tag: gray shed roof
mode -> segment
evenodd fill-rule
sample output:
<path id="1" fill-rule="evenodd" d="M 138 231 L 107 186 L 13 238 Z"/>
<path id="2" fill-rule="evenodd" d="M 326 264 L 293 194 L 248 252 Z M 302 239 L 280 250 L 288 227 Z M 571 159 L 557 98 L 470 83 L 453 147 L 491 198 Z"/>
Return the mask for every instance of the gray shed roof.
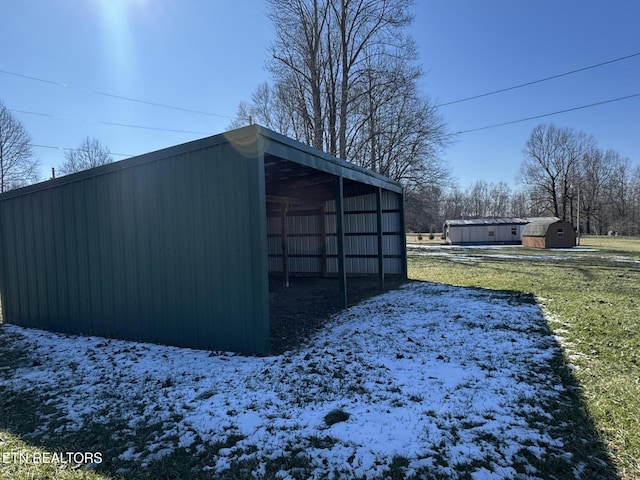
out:
<path id="1" fill-rule="evenodd" d="M 444 224 L 451 226 L 465 226 L 498 225 L 525 225 L 532 222 L 547 221 L 557 221 L 558 217 L 527 217 L 523 218 L 515 217 L 505 217 L 501 218 L 490 218 L 446 220 Z"/>
<path id="2" fill-rule="evenodd" d="M 523 229 L 522 236 L 545 237 L 550 227 L 555 224 L 560 223 L 567 223 L 562 220 L 556 219 L 548 219 L 546 220 L 536 221 L 527 224 Z"/>
<path id="3" fill-rule="evenodd" d="M 452 226 L 465 226 L 488 225 L 523 225 L 529 222 L 525 219 L 519 218 L 485 218 L 481 219 L 476 219 L 454 220 L 446 220 L 445 224 Z"/>

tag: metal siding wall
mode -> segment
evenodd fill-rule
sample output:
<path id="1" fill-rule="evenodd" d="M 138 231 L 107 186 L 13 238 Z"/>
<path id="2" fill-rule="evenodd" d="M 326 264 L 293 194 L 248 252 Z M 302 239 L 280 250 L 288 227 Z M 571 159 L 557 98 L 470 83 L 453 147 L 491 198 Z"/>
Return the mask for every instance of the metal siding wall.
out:
<path id="1" fill-rule="evenodd" d="M 345 236 L 346 272 L 352 274 L 376 274 L 378 269 L 376 256 L 378 252 L 377 242 L 376 199 L 375 193 L 345 198 Z M 322 241 L 320 235 L 320 215 L 308 215 L 309 207 L 295 206 L 289 209 L 287 222 L 290 273 L 319 275 L 322 271 L 321 254 Z M 391 274 L 403 274 L 402 244 L 404 237 L 401 231 L 400 195 L 392 192 L 383 191 L 382 200 L 383 210 L 395 210 L 383 212 L 383 247 L 385 272 Z M 275 214 L 267 219 L 268 233 L 269 272 L 283 272 L 281 252 L 281 216 Z M 335 210 L 335 201 L 331 200 L 325 203 L 326 213 L 325 219 L 327 260 L 327 273 L 337 274 L 337 253 Z"/>
<path id="2" fill-rule="evenodd" d="M 18 297 L 19 288 L 15 281 L 18 277 L 17 273 L 18 269 L 17 265 L 18 257 L 16 249 L 18 244 L 15 238 L 16 233 L 15 214 L 15 200 L 10 200 L 0 204 L 0 215 L 2 215 L 0 223 L 0 228 L 2 232 L 2 249 L 0 252 L 2 256 L 2 282 L 2 296 L 3 318 L 5 322 L 12 318 L 21 318 L 19 307 L 20 303 Z"/>
<path id="3" fill-rule="evenodd" d="M 401 206 L 401 198 L 399 194 L 392 192 L 383 190 L 382 195 L 382 206 L 383 210 L 399 210 Z"/>
<path id="4" fill-rule="evenodd" d="M 287 224 L 289 263 L 289 273 L 317 274 L 322 272 L 320 257 L 322 250 L 322 244 L 319 214 L 311 215 L 309 207 L 291 206 L 287 214 Z M 280 214 L 267 218 L 268 234 L 269 272 L 283 272 L 281 229 L 282 220 Z"/>
<path id="5" fill-rule="evenodd" d="M 259 179 L 251 171 L 258 168 L 254 157 L 241 157 L 230 144 L 222 144 L 203 150 L 154 161 L 3 200 L 0 204 L 2 255 L 2 299 L 7 321 L 20 325 L 201 348 L 265 353 L 268 337 L 262 338 L 268 329 L 268 306 L 252 304 L 266 297 L 266 292 L 257 292 L 266 282 L 258 271 L 266 260 L 264 251 L 252 252 L 252 236 L 265 237 L 260 231 L 260 207 L 254 203 L 261 195 L 251 191 Z"/>

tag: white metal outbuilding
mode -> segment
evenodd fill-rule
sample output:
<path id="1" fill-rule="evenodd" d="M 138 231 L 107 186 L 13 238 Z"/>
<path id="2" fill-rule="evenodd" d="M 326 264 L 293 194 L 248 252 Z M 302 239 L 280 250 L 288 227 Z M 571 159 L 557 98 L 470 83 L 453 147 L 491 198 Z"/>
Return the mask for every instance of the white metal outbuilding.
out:
<path id="1" fill-rule="evenodd" d="M 494 244 L 498 245 L 521 244 L 522 240 L 522 233 L 525 226 L 534 221 L 545 220 L 546 218 L 514 218 L 488 218 L 482 219 L 448 220 L 444 222 L 443 229 L 443 238 L 445 243 L 453 245 L 478 244 L 490 245 Z M 558 220 L 554 216 L 553 220 Z"/>

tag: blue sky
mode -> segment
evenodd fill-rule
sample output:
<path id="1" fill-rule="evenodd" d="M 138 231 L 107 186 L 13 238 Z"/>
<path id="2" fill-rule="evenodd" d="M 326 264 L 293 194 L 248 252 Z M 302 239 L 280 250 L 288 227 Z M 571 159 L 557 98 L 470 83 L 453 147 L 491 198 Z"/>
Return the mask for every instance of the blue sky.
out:
<path id="1" fill-rule="evenodd" d="M 77 147 L 85 136 L 96 137 L 116 153 L 135 155 L 225 131 L 240 101 L 248 99 L 257 84 L 270 78 L 264 68 L 273 34 L 262 0 L 27 0 L 18 2 L 3 0 L 0 22 L 0 99 L 26 127 L 34 144 L 52 147 Z M 425 75 L 420 87 L 437 105 L 567 72 L 640 52 L 640 2 L 633 0 L 543 0 L 537 1 L 497 0 L 416 0 L 411 34 L 416 38 Z M 514 188 L 525 142 L 536 124 L 551 122 L 593 134 L 602 148 L 614 148 L 637 165 L 640 161 L 640 97 L 516 124 L 457 135 L 455 143 L 442 154 L 462 188 L 478 180 L 509 183 Z M 508 92 L 439 108 L 452 132 L 469 130 L 640 93 L 640 55 L 626 60 Z M 65 159 L 62 149 L 36 147 L 44 178 Z M 193 113 L 124 100 L 106 94 L 121 96 L 203 112 Z M 135 125 L 182 132 L 125 127 L 111 124 Z"/>

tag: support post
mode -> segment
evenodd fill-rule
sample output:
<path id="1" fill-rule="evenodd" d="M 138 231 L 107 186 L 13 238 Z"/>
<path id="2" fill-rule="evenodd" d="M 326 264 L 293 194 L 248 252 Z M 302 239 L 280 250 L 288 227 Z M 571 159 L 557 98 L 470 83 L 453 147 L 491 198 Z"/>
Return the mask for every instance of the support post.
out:
<path id="1" fill-rule="evenodd" d="M 406 232 L 405 213 L 404 190 L 403 188 L 403 192 L 399 194 L 400 212 L 400 243 L 402 259 L 402 268 L 403 270 L 402 275 L 404 279 L 408 278 L 407 252 L 406 243 Z"/>
<path id="2" fill-rule="evenodd" d="M 384 263 L 383 240 L 382 204 L 382 188 L 378 187 L 376 191 L 376 208 L 377 230 L 378 267 L 378 271 L 379 289 L 384 290 Z"/>
<path id="3" fill-rule="evenodd" d="M 577 196 L 577 224 L 576 241 L 576 245 L 580 245 L 580 185 L 578 185 Z M 588 231 L 587 234 L 589 233 Z"/>
<path id="4" fill-rule="evenodd" d="M 348 304 L 345 262 L 344 235 L 344 196 L 343 178 L 341 176 L 336 177 L 335 186 L 336 218 L 337 253 L 338 267 L 338 274 L 340 294 L 340 299 L 343 307 L 346 308 Z"/>
<path id="5" fill-rule="evenodd" d="M 288 205 L 284 204 L 282 210 L 281 234 L 282 248 L 283 274 L 283 283 L 284 287 L 289 287 L 289 271 L 288 250 L 287 215 Z"/>
<path id="6" fill-rule="evenodd" d="M 327 246 L 326 223 L 326 209 L 324 205 L 322 205 L 319 210 L 320 224 L 319 226 L 320 230 L 320 243 L 321 265 L 321 273 L 323 278 L 326 278 L 328 276 L 327 265 Z"/>

